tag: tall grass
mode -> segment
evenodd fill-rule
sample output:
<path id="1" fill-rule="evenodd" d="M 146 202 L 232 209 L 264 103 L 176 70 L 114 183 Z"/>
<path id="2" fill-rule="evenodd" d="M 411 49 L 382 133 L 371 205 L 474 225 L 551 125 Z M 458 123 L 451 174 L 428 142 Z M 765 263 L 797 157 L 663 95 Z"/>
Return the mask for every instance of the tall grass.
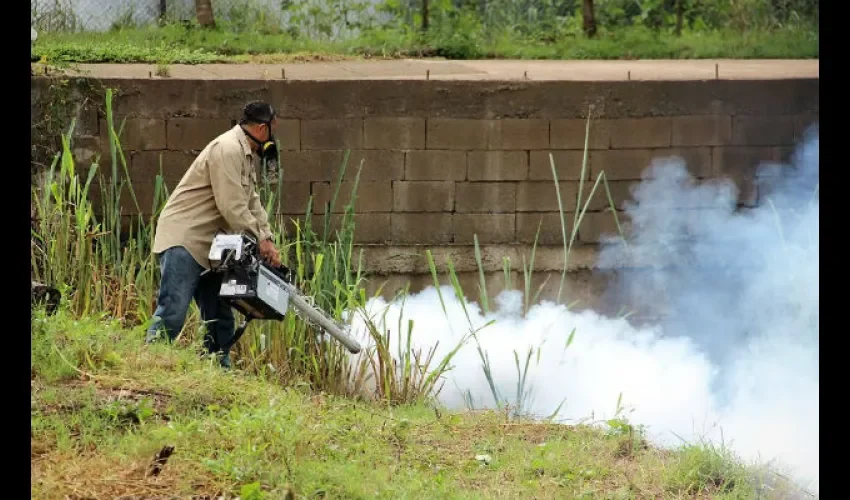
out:
<path id="1" fill-rule="evenodd" d="M 558 205 L 563 241 L 564 257 L 561 276 L 556 302 L 561 303 L 567 273 L 569 268 L 571 252 L 578 236 L 578 230 L 600 183 L 604 186 L 608 204 L 605 210 L 611 212 L 623 244 L 627 244 L 605 173 L 600 171 L 586 200 L 582 200 L 585 179 L 589 177 L 588 160 L 591 118 L 594 108 L 590 107 L 586 122 L 585 139 L 582 163 L 572 225 L 568 231 L 565 213 L 566 209 L 561 194 L 559 181 L 553 155 L 549 153 L 549 158 Z M 492 373 L 492 368 L 487 351 L 481 347 L 478 336 L 483 328 L 493 323 L 492 320 L 482 327 L 474 328 L 466 306 L 465 297 L 449 258 L 447 262 L 449 279 L 454 289 L 456 298 L 460 301 L 470 327 L 470 337 L 475 340 L 482 365 L 482 370 L 488 383 L 495 405 L 499 408 L 513 409 L 514 416 L 523 416 L 525 410 L 531 403 L 534 389 L 528 385 L 528 371 L 532 361 L 539 362 L 542 345 L 536 347 L 530 346 L 524 354 L 514 350 L 514 358 L 517 375 L 516 394 L 512 401 L 495 384 Z M 528 263 L 522 255 L 522 267 L 524 286 L 524 300 L 523 315 L 527 314 L 531 305 L 536 303 L 548 280 L 548 275 L 532 296 L 531 289 L 535 255 L 540 231 L 539 223 Z M 474 245 L 475 257 L 479 272 L 479 299 L 484 315 L 490 312 L 488 294 L 478 238 L 474 234 Z M 436 266 L 429 252 L 428 260 L 435 286 L 443 303 Z M 505 258 L 503 262 L 506 289 L 510 289 L 509 278 L 511 271 L 509 259 Z M 574 340 L 576 332 L 573 328 L 564 344 L 564 349 L 568 348 Z M 467 393 L 466 402 L 471 408 L 474 404 L 471 394 Z M 557 415 L 564 402 L 562 401 L 551 415 Z M 567 308 L 571 308 L 575 303 L 567 304 Z"/>
<path id="2" fill-rule="evenodd" d="M 137 209 L 141 212 L 129 179 L 129 170 L 118 140 L 121 132 L 115 129 L 111 104 L 112 92 L 107 91 L 107 118 L 112 169 L 106 178 L 101 171 L 98 158 L 82 176 L 72 154 L 73 120 L 67 133 L 62 135 L 62 152 L 56 153 L 42 185 L 34 185 L 31 198 L 34 205 L 35 222 L 32 231 L 31 269 L 34 279 L 57 286 L 63 293 L 63 299 L 72 312 L 81 316 L 97 313 L 119 318 L 126 324 L 136 324 L 147 319 L 151 315 L 150 301 L 155 283 L 155 261 L 149 251 L 155 229 L 155 218 L 167 195 L 161 174 L 156 177 L 154 187 L 154 203 L 149 221 L 142 216 L 123 217 L 121 209 L 125 186 Z M 92 189 L 96 177 L 100 196 L 93 197 Z M 97 197 L 102 201 L 99 207 L 93 202 Z"/>
<path id="3" fill-rule="evenodd" d="M 103 169 L 99 156 L 84 170 L 73 156 L 74 121 L 62 136 L 62 150 L 56 153 L 46 175 L 32 187 L 31 278 L 61 290 L 63 310 L 78 318 L 94 316 L 118 321 L 125 327 L 145 327 L 154 310 L 159 277 L 158 261 L 151 251 L 157 218 L 169 196 L 161 171 L 155 178 L 153 204 L 148 212 L 139 206 L 120 139 L 124 125 L 116 125 L 111 90 L 106 91 L 106 125 L 108 130 L 110 169 Z M 282 322 L 255 322 L 232 353 L 237 366 L 282 383 L 307 383 L 315 390 L 375 399 L 393 404 L 428 398 L 435 392 L 441 375 L 447 370 L 450 357 L 435 360 L 433 349 L 427 356 L 411 348 L 412 323 L 408 326 L 406 347 L 400 347 L 397 358 L 389 349 L 390 333 L 382 331 L 368 318 L 372 344 L 358 362 L 353 362 L 343 347 L 295 315 L 289 313 Z M 299 288 L 321 308 L 342 322 L 350 311 L 364 313 L 368 298 L 364 284 L 361 255 L 354 252 L 354 207 L 362 162 L 358 169 L 350 199 L 338 224 L 331 219 L 348 163 L 348 153 L 342 162 L 334 195 L 325 208 L 324 220 L 312 227 L 313 199 L 309 199 L 303 224 L 296 219 L 287 235 L 287 221 L 278 216 L 269 218 L 283 264 L 295 270 Z M 264 162 L 260 196 L 269 214 L 274 214 L 282 192 L 282 172 L 269 172 Z M 200 349 L 203 326 L 193 303 L 177 343 Z M 134 213 L 123 213 L 128 200 Z"/>

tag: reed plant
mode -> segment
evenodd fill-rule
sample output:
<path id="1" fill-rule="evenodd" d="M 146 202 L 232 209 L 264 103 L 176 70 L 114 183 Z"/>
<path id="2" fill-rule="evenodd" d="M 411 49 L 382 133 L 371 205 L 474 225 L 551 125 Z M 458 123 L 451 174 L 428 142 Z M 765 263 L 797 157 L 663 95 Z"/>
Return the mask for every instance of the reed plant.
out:
<path id="1" fill-rule="evenodd" d="M 102 172 L 97 157 L 85 172 L 76 164 L 72 150 L 72 141 L 75 124 L 73 120 L 66 134 L 62 134 L 62 150 L 55 155 L 42 183 L 34 185 L 32 189 L 33 218 L 31 232 L 31 271 L 33 279 L 57 287 L 63 294 L 63 303 L 77 316 L 97 314 L 118 318 L 127 326 L 146 321 L 152 313 L 151 305 L 156 284 L 156 262 L 150 251 L 157 215 L 168 196 L 162 175 L 157 175 L 154 182 L 153 206 L 147 219 L 142 215 L 124 216 L 122 210 L 126 191 L 139 213 L 145 213 L 139 205 L 129 179 L 129 170 L 119 142 L 120 128 L 116 131 L 112 107 L 112 92 L 107 90 L 107 117 L 111 172 Z"/>
<path id="2" fill-rule="evenodd" d="M 132 184 L 128 162 L 121 143 L 123 124 L 116 124 L 112 90 L 107 89 L 105 107 L 110 169 L 103 169 L 99 155 L 84 171 L 73 156 L 74 121 L 62 136 L 62 150 L 56 153 L 49 169 L 32 188 L 31 279 L 57 288 L 62 294 L 61 310 L 78 318 L 97 317 L 119 322 L 124 328 L 144 328 L 154 314 L 159 277 L 158 261 L 152 250 L 157 218 L 169 196 L 161 169 L 155 177 L 152 207 L 141 207 Z M 411 347 L 410 343 L 396 353 L 388 349 L 391 332 L 380 330 L 365 310 L 370 297 L 366 292 L 361 253 L 354 253 L 355 210 L 356 192 L 363 163 L 359 167 L 349 201 L 338 224 L 332 218 L 348 163 L 347 152 L 340 167 L 333 196 L 324 209 L 324 219 L 313 225 L 313 198 L 308 200 L 304 218 L 288 221 L 279 215 L 269 218 L 284 265 L 295 270 L 299 289 L 338 321 L 351 320 L 351 311 L 365 316 L 370 341 L 362 356 L 353 361 L 342 346 L 292 313 L 281 322 L 254 322 L 232 352 L 236 366 L 280 383 L 303 383 L 318 391 L 373 399 L 396 405 L 432 397 L 443 373 L 449 369 L 448 357 L 440 361 Z M 282 171 L 271 172 L 264 162 L 260 196 L 269 214 L 274 214 L 282 194 Z M 193 303 L 177 343 L 200 349 L 203 327 Z M 406 338 L 412 334 L 412 322 Z"/>
<path id="3" fill-rule="evenodd" d="M 562 199 L 559 181 L 553 155 L 549 154 L 550 165 L 559 209 L 564 252 L 561 278 L 555 302 L 561 304 L 572 250 L 578 237 L 579 228 L 600 185 L 604 187 L 607 205 L 604 211 L 611 213 L 623 244 L 627 245 L 623 228 L 618 216 L 616 206 L 604 171 L 599 172 L 586 199 L 582 200 L 585 184 L 585 180 L 589 178 L 588 159 L 590 130 L 593 107 L 587 115 L 582 163 L 575 205 L 572 211 L 573 217 L 572 224 L 568 226 L 567 219 L 568 208 Z M 513 351 L 517 380 L 515 397 L 509 399 L 495 383 L 488 353 L 479 340 L 482 330 L 495 321 L 489 321 L 483 327 L 475 328 L 469 315 L 465 296 L 453 267 L 451 260 L 447 259 L 448 278 L 454 290 L 455 297 L 460 303 L 469 323 L 469 338 L 475 341 L 481 362 L 481 366 L 497 408 L 511 410 L 514 416 L 525 416 L 525 410 L 532 404 L 533 388 L 528 383 L 528 372 L 533 359 L 538 365 L 542 346 L 528 346 L 527 352 Z M 522 254 L 523 300 L 522 316 L 526 316 L 531 306 L 537 303 L 548 280 L 548 275 L 537 289 L 533 291 L 531 285 L 534 272 L 534 263 L 540 232 L 540 222 L 526 263 L 526 255 Z M 478 268 L 479 280 L 478 286 L 480 306 L 485 315 L 490 313 L 488 290 L 478 237 L 474 235 L 473 240 L 475 257 Z M 443 311 L 447 314 L 440 288 L 440 284 L 434 260 L 429 251 L 428 261 L 433 279 L 443 305 Z M 502 261 L 506 289 L 513 287 L 510 278 L 512 272 L 510 259 L 506 257 Z M 577 334 L 574 328 L 565 340 L 564 349 L 568 349 Z M 474 406 L 471 394 L 466 393 L 466 404 L 470 407 Z M 564 402 L 562 401 L 549 418 L 557 414 Z M 575 301 L 565 305 L 568 309 L 575 305 Z"/>

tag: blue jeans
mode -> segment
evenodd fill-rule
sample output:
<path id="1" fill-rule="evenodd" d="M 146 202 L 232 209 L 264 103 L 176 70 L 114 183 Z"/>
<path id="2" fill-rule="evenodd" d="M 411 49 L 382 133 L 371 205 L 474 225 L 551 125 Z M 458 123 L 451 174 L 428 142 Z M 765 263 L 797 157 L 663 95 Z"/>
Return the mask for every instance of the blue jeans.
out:
<path id="1" fill-rule="evenodd" d="M 204 340 L 204 346 L 209 353 L 223 353 L 225 363 L 229 363 L 229 349 L 222 349 L 235 335 L 235 321 L 232 308 L 218 297 L 221 283 L 221 277 L 211 272 L 201 277 L 204 268 L 198 264 L 185 248 L 179 246 L 170 248 L 160 255 L 161 280 L 153 322 L 149 328 L 147 337 L 149 341 L 154 339 L 158 333 L 165 332 L 169 341 L 173 341 L 182 330 L 191 300 L 194 299 L 199 308 L 202 320 L 206 325 L 206 334 Z"/>

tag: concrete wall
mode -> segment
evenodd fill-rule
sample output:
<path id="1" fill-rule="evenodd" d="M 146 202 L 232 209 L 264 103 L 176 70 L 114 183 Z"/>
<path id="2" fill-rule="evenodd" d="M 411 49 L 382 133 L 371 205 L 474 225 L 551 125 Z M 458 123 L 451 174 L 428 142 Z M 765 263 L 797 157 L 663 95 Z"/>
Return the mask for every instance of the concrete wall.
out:
<path id="1" fill-rule="evenodd" d="M 526 249 L 540 224 L 542 245 L 559 245 L 562 235 L 548 153 L 553 154 L 565 205 L 573 212 L 582 165 L 586 115 L 593 105 L 585 199 L 595 178 L 604 171 L 619 210 L 646 166 L 655 157 L 680 155 L 699 179 L 732 178 L 741 190 L 739 202 L 744 208 L 760 203 L 755 167 L 762 161 L 785 160 L 807 125 L 818 120 L 818 80 L 637 82 L 263 81 L 105 80 L 103 85 L 121 90 L 114 103 L 117 116 L 128 118 L 122 139 L 141 206 L 150 206 L 150 188 L 161 157 L 166 181 L 173 188 L 200 148 L 234 123 L 245 100 L 268 99 L 279 109 L 285 198 L 276 211 L 287 216 L 303 217 L 308 197 L 314 196 L 318 213 L 332 190 L 345 149 L 352 150 L 346 179 L 350 182 L 362 158 L 364 162 L 357 202 L 357 232 L 359 244 L 372 245 L 372 270 L 405 275 L 425 273 L 423 251 L 415 247 L 413 259 L 393 258 L 420 244 L 432 248 L 465 247 L 454 252 L 467 264 L 461 272 L 476 271 L 470 253 L 475 233 L 483 246 L 495 248 L 487 270 L 500 272 L 504 252 L 514 252 L 514 268 L 522 266 L 517 249 Z M 578 233 L 579 244 L 590 246 L 586 257 L 574 258 L 575 268 L 592 267 L 592 247 L 603 233 L 616 230 L 603 193 L 598 191 Z M 104 119 L 91 110 L 80 118 L 79 152 L 85 156 L 105 143 Z M 560 250 L 539 265 L 556 271 L 561 265 Z"/>

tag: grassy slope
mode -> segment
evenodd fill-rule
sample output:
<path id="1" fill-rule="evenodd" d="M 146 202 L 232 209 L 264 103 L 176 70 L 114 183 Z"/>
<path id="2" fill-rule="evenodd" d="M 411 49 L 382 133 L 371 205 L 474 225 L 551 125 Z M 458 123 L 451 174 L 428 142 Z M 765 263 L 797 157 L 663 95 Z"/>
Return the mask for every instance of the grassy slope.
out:
<path id="1" fill-rule="evenodd" d="M 436 36 L 422 44 L 410 35 L 389 31 L 375 31 L 357 39 L 343 42 L 322 42 L 292 38 L 286 34 L 236 33 L 225 30 L 209 31 L 172 26 L 162 28 L 130 29 L 106 33 L 56 34 L 47 33 L 40 35 L 33 49 L 33 57 L 55 62 L 95 63 L 102 62 L 130 63 L 137 62 L 153 63 L 278 62 L 311 58 L 368 57 L 414 57 L 423 55 L 462 59 L 499 58 L 520 59 L 689 59 L 712 58 L 817 58 L 819 38 L 816 30 L 794 28 L 772 31 L 734 32 L 685 32 L 681 37 L 635 28 L 623 29 L 609 33 L 603 32 L 595 39 L 571 36 L 545 41 L 533 38 L 522 39 L 508 32 L 486 39 L 476 32 Z"/>
<path id="2" fill-rule="evenodd" d="M 142 346 L 142 333 L 92 320 L 74 320 L 63 314 L 48 320 L 34 316 L 32 339 L 32 498 L 94 497 L 111 499 L 120 495 L 239 495 L 243 498 L 281 498 L 289 488 L 296 497 L 359 498 L 675 498 L 687 497 L 752 498 L 761 479 L 721 451 L 699 446 L 665 452 L 648 446 L 628 424 L 605 431 L 596 428 L 510 421 L 501 413 L 462 413 L 442 411 L 426 404 L 389 408 L 311 393 L 302 386 L 283 387 L 238 372 L 225 373 L 197 355 L 191 346 Z M 159 476 L 145 476 L 154 455 L 168 444 L 175 449 Z M 492 460 L 486 465 L 475 460 L 478 454 L 488 454 Z"/>

